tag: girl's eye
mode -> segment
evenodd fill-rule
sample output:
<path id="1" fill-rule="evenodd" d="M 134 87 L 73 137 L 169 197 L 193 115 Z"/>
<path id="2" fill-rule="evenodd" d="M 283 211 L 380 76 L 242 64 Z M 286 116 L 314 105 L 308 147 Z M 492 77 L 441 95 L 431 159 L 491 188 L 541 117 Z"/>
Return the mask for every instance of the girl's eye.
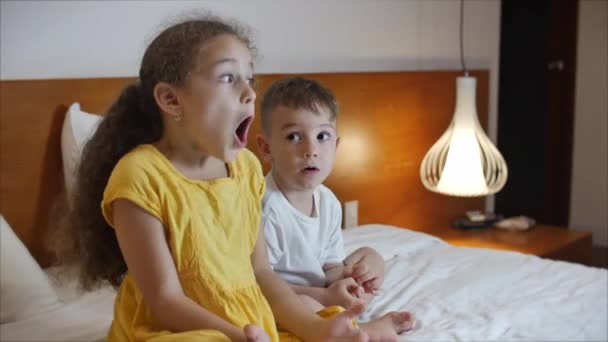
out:
<path id="1" fill-rule="evenodd" d="M 291 142 L 299 142 L 301 140 L 301 136 L 297 133 L 292 133 L 288 135 L 287 136 L 287 140 Z"/>
<path id="2" fill-rule="evenodd" d="M 331 134 L 328 132 L 322 132 L 317 135 L 317 139 L 320 141 L 325 141 L 330 139 L 331 138 Z"/>
<path id="3" fill-rule="evenodd" d="M 227 74 L 220 76 L 220 81 L 226 83 L 232 83 L 234 80 L 234 76 L 231 74 Z"/>

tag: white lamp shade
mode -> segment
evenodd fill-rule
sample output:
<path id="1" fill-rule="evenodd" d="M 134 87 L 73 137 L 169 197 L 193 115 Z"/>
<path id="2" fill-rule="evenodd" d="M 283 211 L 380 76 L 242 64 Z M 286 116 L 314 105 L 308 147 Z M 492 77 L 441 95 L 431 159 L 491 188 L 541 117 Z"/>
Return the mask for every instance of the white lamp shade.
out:
<path id="1" fill-rule="evenodd" d="M 420 168 L 420 174 L 422 182 L 427 189 L 442 194 L 456 196 L 483 196 L 498 192 L 505 185 L 507 178 L 507 167 L 503 157 L 484 132 L 479 123 L 475 103 L 476 78 L 468 77 L 457 77 L 457 90 L 456 109 L 451 123 L 447 130 L 425 155 Z"/>

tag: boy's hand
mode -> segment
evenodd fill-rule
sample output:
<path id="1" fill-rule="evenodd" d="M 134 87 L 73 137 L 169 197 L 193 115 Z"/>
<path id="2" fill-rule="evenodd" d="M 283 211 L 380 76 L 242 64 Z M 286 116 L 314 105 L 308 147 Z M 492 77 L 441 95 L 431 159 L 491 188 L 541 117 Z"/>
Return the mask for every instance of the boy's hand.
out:
<path id="1" fill-rule="evenodd" d="M 353 277 L 357 283 L 363 287 L 366 293 L 376 294 L 383 282 L 384 266 L 384 261 L 378 253 L 374 251 L 373 253 L 367 253 L 354 263 L 345 266 L 344 275 L 346 277 Z"/>
<path id="2" fill-rule="evenodd" d="M 339 280 L 331 284 L 326 290 L 325 302 L 324 304 L 328 306 L 335 305 L 339 305 L 346 309 L 350 308 L 356 305 L 364 304 L 363 300 L 359 298 L 363 295 L 364 289 L 351 277 Z"/>

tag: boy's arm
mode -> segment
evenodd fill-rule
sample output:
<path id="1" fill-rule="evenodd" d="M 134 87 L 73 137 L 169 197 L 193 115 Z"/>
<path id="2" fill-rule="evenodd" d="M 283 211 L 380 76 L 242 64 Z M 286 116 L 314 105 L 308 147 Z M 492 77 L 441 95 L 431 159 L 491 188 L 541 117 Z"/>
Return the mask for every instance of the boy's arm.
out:
<path id="1" fill-rule="evenodd" d="M 322 268 L 325 273 L 326 279 L 326 286 L 329 286 L 339 280 L 350 277 L 350 274 L 346 274 L 345 269 L 344 241 L 343 241 L 341 225 L 342 221 L 342 209 L 339 201 L 332 194 L 327 202 L 329 203 L 329 210 L 323 211 L 329 216 L 328 220 L 330 224 L 327 238 L 328 242 L 324 255 L 323 265 Z"/>
<path id="2" fill-rule="evenodd" d="M 374 250 L 368 247 L 363 247 L 356 250 L 344 259 L 343 265 L 347 266 L 351 266 L 356 264 L 366 255 L 371 253 L 372 252 L 368 250 L 371 250 L 375 252 Z"/>
<path id="3" fill-rule="evenodd" d="M 328 263 L 323 265 L 323 271 L 325 272 L 326 280 L 326 287 L 332 284 L 338 280 L 343 279 L 349 276 L 345 274 L 345 265 L 342 263 Z"/>

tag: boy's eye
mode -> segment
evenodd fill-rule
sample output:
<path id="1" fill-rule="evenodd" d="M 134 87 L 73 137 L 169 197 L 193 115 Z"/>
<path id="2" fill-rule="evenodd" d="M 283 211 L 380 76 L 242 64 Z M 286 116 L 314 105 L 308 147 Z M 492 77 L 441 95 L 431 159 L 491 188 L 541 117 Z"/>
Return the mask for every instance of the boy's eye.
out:
<path id="1" fill-rule="evenodd" d="M 252 87 L 255 85 L 256 81 L 255 77 L 251 76 L 253 77 L 249 77 L 247 80 L 248 84 Z"/>
<path id="2" fill-rule="evenodd" d="M 230 74 L 227 74 L 220 76 L 220 81 L 226 83 L 232 83 L 234 80 L 234 75 Z"/>
<path id="3" fill-rule="evenodd" d="M 291 142 L 299 142 L 301 140 L 301 136 L 297 133 L 292 133 L 286 136 L 287 140 Z"/>
<path id="4" fill-rule="evenodd" d="M 317 135 L 317 139 L 321 141 L 325 141 L 330 139 L 331 138 L 331 134 L 328 132 L 322 132 Z"/>

